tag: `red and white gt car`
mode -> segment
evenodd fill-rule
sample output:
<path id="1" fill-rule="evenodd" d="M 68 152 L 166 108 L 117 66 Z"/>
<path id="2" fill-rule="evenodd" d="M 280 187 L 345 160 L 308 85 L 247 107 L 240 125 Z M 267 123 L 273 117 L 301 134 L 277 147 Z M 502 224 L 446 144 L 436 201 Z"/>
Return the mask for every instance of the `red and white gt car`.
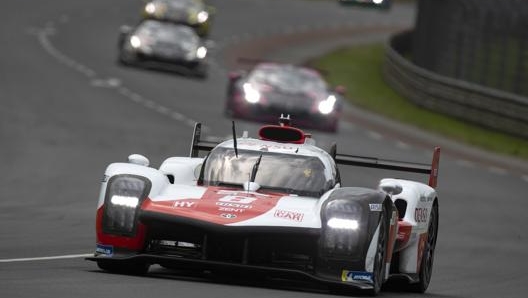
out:
<path id="1" fill-rule="evenodd" d="M 396 277 L 412 291 L 426 291 L 431 278 L 438 225 L 438 198 L 435 188 L 437 179 L 440 150 L 435 147 L 432 164 L 419 164 L 340 154 L 336 152 L 335 145 L 329 153 L 317 147 L 311 136 L 283 121 L 280 125 L 267 125 L 259 129 L 259 138 L 236 137 L 233 123 L 233 138 L 218 144 L 201 140 L 200 123 L 195 128 L 189 157 L 173 157 L 166 159 L 158 169 L 150 167 L 148 159 L 136 154 L 129 156 L 128 163 L 112 163 L 106 169 L 97 207 L 96 228 L 97 242 L 94 256 L 89 258 L 107 271 L 131 274 L 145 274 L 152 263 L 170 268 L 205 270 L 224 275 L 234 271 L 253 272 L 272 277 L 308 279 L 339 287 L 348 286 L 377 294 L 389 278 Z M 375 189 L 345 186 L 341 184 L 338 164 L 429 174 L 429 184 L 399 179 L 382 179 Z M 201 151 L 207 152 L 206 157 L 198 157 Z"/>

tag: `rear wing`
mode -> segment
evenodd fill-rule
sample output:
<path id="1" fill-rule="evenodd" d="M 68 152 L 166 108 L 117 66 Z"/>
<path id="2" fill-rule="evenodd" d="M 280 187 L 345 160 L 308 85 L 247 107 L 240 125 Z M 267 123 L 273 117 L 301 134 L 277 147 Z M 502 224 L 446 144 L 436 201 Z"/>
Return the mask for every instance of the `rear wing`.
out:
<path id="1" fill-rule="evenodd" d="M 343 154 L 339 154 L 335 152 L 335 147 L 333 147 L 331 153 L 333 156 L 336 163 L 341 164 L 373 168 L 385 169 L 398 171 L 411 172 L 430 175 L 428 185 L 436 189 L 437 184 L 439 165 L 440 151 L 440 147 L 435 147 L 433 153 L 433 158 L 431 164 L 416 163 L 383 159 L 368 157 Z"/>
<path id="2" fill-rule="evenodd" d="M 204 151 L 208 152 L 212 150 L 219 143 L 210 141 L 204 141 L 200 139 L 201 137 L 201 123 L 196 123 L 194 127 L 189 157 L 198 157 L 200 151 Z"/>

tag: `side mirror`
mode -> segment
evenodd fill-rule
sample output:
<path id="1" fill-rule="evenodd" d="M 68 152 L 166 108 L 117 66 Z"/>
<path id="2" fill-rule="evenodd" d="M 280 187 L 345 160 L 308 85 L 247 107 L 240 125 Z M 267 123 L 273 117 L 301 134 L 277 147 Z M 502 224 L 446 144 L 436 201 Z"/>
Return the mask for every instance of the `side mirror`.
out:
<path id="1" fill-rule="evenodd" d="M 148 167 L 149 163 L 149 159 L 144 156 L 139 154 L 133 154 L 128 156 L 128 162 L 134 164 L 141 165 L 147 167 Z"/>
<path id="2" fill-rule="evenodd" d="M 392 196 L 392 195 L 396 195 L 400 194 L 403 190 L 402 186 L 396 180 L 392 179 L 382 179 L 379 185 L 379 189 L 388 194 Z"/>
<path id="3" fill-rule="evenodd" d="M 123 35 L 130 34 L 132 31 L 132 27 L 128 25 L 122 25 L 119 29 L 120 34 Z"/>
<path id="4" fill-rule="evenodd" d="M 203 44 L 208 50 L 213 49 L 215 48 L 216 44 L 214 41 L 207 39 L 203 41 Z"/>
<path id="5" fill-rule="evenodd" d="M 346 93 L 346 87 L 343 86 L 343 85 L 339 85 L 335 87 L 335 92 L 341 96 L 344 96 Z"/>
<path id="6" fill-rule="evenodd" d="M 244 71 L 231 71 L 229 74 L 229 80 L 233 82 L 238 80 L 245 75 Z"/>

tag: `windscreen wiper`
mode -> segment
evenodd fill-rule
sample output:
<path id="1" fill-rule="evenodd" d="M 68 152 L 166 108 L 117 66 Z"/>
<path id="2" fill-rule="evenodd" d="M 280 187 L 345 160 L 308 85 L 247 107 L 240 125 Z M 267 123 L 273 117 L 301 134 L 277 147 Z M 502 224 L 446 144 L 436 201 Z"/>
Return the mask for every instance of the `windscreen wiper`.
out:
<path id="1" fill-rule="evenodd" d="M 250 179 L 250 182 L 255 182 L 256 175 L 262 158 L 262 154 L 261 154 L 254 165 L 253 166 Z"/>

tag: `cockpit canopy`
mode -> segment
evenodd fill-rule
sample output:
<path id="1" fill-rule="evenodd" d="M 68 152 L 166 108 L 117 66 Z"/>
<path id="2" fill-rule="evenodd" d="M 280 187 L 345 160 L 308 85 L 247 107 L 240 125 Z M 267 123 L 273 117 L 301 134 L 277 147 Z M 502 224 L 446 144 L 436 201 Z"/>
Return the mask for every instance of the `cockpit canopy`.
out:
<path id="1" fill-rule="evenodd" d="M 238 149 L 238 158 L 233 148 L 217 147 L 210 152 L 210 153 L 204 165 L 203 174 L 203 185 L 208 186 L 242 186 L 245 182 L 249 181 L 254 166 L 257 162 L 260 156 L 262 156 L 255 178 L 255 182 L 261 186 L 260 190 L 267 190 L 281 192 L 303 196 L 319 197 L 335 185 L 335 181 L 326 179 L 324 172 L 324 165 L 320 159 L 315 156 L 308 156 L 304 155 L 273 152 Z"/>

